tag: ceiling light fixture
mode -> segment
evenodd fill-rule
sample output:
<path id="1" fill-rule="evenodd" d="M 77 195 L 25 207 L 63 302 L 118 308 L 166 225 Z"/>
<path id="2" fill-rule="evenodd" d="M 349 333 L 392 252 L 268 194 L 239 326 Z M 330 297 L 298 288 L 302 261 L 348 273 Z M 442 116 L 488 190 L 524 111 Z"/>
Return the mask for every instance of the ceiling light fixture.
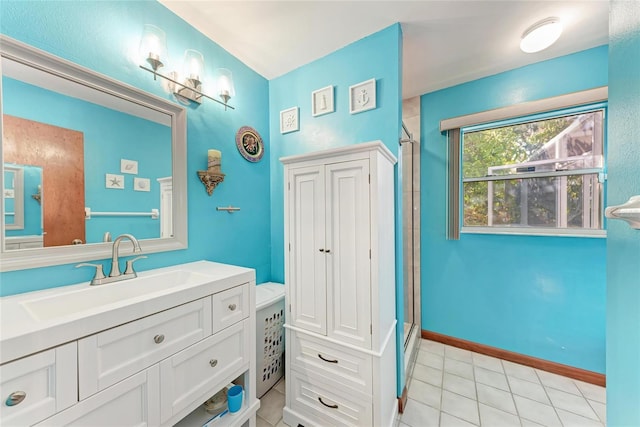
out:
<path id="1" fill-rule="evenodd" d="M 520 44 L 520 49 L 526 53 L 531 53 L 538 52 L 547 48 L 557 41 L 561 34 L 563 29 L 559 18 L 554 17 L 550 17 L 535 23 L 524 32 Z"/>

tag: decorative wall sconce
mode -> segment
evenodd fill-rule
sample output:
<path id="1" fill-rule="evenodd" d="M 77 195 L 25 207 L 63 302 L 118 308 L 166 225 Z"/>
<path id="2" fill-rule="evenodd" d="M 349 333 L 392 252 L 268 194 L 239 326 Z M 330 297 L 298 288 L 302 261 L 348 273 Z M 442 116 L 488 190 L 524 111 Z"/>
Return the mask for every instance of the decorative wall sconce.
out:
<path id="1" fill-rule="evenodd" d="M 231 109 L 236 109 L 228 104 L 229 99 L 236 95 L 231 71 L 223 68 L 214 70 L 214 88 L 217 95 L 222 101 L 203 93 L 204 57 L 200 52 L 192 49 L 187 49 L 184 54 L 181 72 L 172 71 L 165 75 L 158 70 L 166 65 L 167 57 L 166 36 L 163 30 L 153 25 L 147 24 L 144 28 L 140 44 L 140 54 L 148 66 L 140 65 L 143 70 L 153 73 L 155 81 L 158 76 L 169 82 L 169 88 L 180 101 L 201 103 L 203 97 L 211 100 Z"/>
<path id="2" fill-rule="evenodd" d="M 197 171 L 198 176 L 204 185 L 209 196 L 211 196 L 217 185 L 224 181 L 225 174 L 221 173 L 221 152 L 218 150 L 210 149 L 208 152 L 208 166 L 206 171 Z"/>
<path id="3" fill-rule="evenodd" d="M 41 204 L 42 193 L 41 192 L 41 185 L 38 185 L 36 194 L 31 195 L 31 197 L 35 200 L 40 204 Z"/>

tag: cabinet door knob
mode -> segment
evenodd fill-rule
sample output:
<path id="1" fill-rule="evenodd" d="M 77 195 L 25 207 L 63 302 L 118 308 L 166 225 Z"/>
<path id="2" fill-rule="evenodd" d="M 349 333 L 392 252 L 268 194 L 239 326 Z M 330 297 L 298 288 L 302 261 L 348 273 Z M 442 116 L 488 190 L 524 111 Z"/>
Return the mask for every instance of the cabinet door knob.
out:
<path id="1" fill-rule="evenodd" d="M 332 251 L 330 249 L 326 249 L 325 251 L 326 253 L 330 253 Z"/>
<path id="2" fill-rule="evenodd" d="M 325 252 L 325 249 L 321 249 L 323 248 L 319 249 L 320 252 Z"/>
<path id="3" fill-rule="evenodd" d="M 235 303 L 232 303 L 231 305 L 230 303 L 228 307 L 230 311 L 235 311 L 237 307 Z"/>
<path id="4" fill-rule="evenodd" d="M 211 367 L 215 367 L 218 363 L 217 359 L 211 359 L 209 362 L 209 363 Z"/>
<path id="5" fill-rule="evenodd" d="M 324 402 L 321 397 L 318 397 L 318 400 L 325 406 L 333 409 L 337 409 L 338 407 L 338 405 L 334 404 L 331 405 Z"/>
<path id="6" fill-rule="evenodd" d="M 329 363 L 338 363 L 338 360 L 327 359 L 325 358 L 320 354 L 318 354 L 318 357 L 322 360 Z"/>
<path id="7" fill-rule="evenodd" d="M 5 402 L 6 406 L 13 406 L 17 405 L 23 401 L 26 397 L 26 392 L 22 391 L 17 391 L 12 393 L 7 397 L 7 398 Z"/>
<path id="8" fill-rule="evenodd" d="M 154 342 L 157 344 L 159 344 L 163 342 L 165 337 L 164 336 L 163 334 L 159 334 L 154 336 Z"/>

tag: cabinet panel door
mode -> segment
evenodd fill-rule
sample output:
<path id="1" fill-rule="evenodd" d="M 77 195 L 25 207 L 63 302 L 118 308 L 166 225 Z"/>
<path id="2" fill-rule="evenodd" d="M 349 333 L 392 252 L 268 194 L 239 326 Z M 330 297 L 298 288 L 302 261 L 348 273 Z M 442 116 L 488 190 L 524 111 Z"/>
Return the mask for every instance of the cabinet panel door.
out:
<path id="1" fill-rule="evenodd" d="M 371 311 L 370 230 L 369 160 L 357 160 L 326 165 L 325 174 L 327 245 L 325 255 L 327 262 L 327 299 L 330 305 L 328 313 L 328 331 L 327 335 L 341 341 L 367 348 L 371 347 Z"/>
<path id="2" fill-rule="evenodd" d="M 211 335 L 212 326 L 211 313 L 211 297 L 207 297 L 193 301 L 81 339 L 78 344 L 79 396 L 83 399 L 118 382 L 127 377 Z"/>
<path id="3" fill-rule="evenodd" d="M 202 403 L 212 396 L 230 380 L 229 376 L 236 375 L 243 367 L 248 365 L 248 342 L 247 335 L 251 328 L 247 319 L 242 322 L 237 323 L 165 360 L 160 363 L 161 388 L 160 399 L 161 423 L 165 423 L 177 415 L 185 416 L 180 411 L 191 410 L 194 402 Z"/>
<path id="4" fill-rule="evenodd" d="M 213 324 L 213 334 L 236 323 L 249 316 L 250 309 L 249 304 L 249 284 L 244 284 L 218 293 L 213 295 L 213 308 L 212 312 Z"/>
<path id="5" fill-rule="evenodd" d="M 289 241 L 290 245 L 289 280 L 289 302 L 291 306 L 291 312 L 287 320 L 292 325 L 321 334 L 326 335 L 326 292 L 325 218 L 324 172 L 323 165 L 290 170 L 288 179 L 289 185 Z"/>
<path id="6" fill-rule="evenodd" d="M 0 414 L 0 425 L 12 426 L 23 425 L 31 425 L 52 415 L 72 405 L 77 402 L 77 346 L 75 341 L 59 347 L 29 356 L 0 366 L 0 394 L 2 398 Z M 23 394 L 25 398 L 11 406 L 7 404 L 9 396 Z"/>
<path id="7" fill-rule="evenodd" d="M 90 426 L 95 427 L 104 426 L 135 427 L 156 426 L 160 424 L 159 389 L 159 369 L 157 364 L 148 369 L 138 373 L 116 384 L 43 421 L 38 427 L 47 426 L 78 426 L 83 427 Z"/>

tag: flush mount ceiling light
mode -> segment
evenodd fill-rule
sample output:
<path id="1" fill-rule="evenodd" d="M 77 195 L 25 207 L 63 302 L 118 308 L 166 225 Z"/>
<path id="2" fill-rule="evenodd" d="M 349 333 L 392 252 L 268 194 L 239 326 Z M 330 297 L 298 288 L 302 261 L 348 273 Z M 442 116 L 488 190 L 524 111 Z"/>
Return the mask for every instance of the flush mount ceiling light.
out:
<path id="1" fill-rule="evenodd" d="M 540 51 L 552 45 L 560 37 L 563 28 L 559 18 L 554 17 L 550 17 L 536 23 L 531 26 L 523 33 L 520 45 L 521 50 L 526 53 L 532 53 Z"/>

